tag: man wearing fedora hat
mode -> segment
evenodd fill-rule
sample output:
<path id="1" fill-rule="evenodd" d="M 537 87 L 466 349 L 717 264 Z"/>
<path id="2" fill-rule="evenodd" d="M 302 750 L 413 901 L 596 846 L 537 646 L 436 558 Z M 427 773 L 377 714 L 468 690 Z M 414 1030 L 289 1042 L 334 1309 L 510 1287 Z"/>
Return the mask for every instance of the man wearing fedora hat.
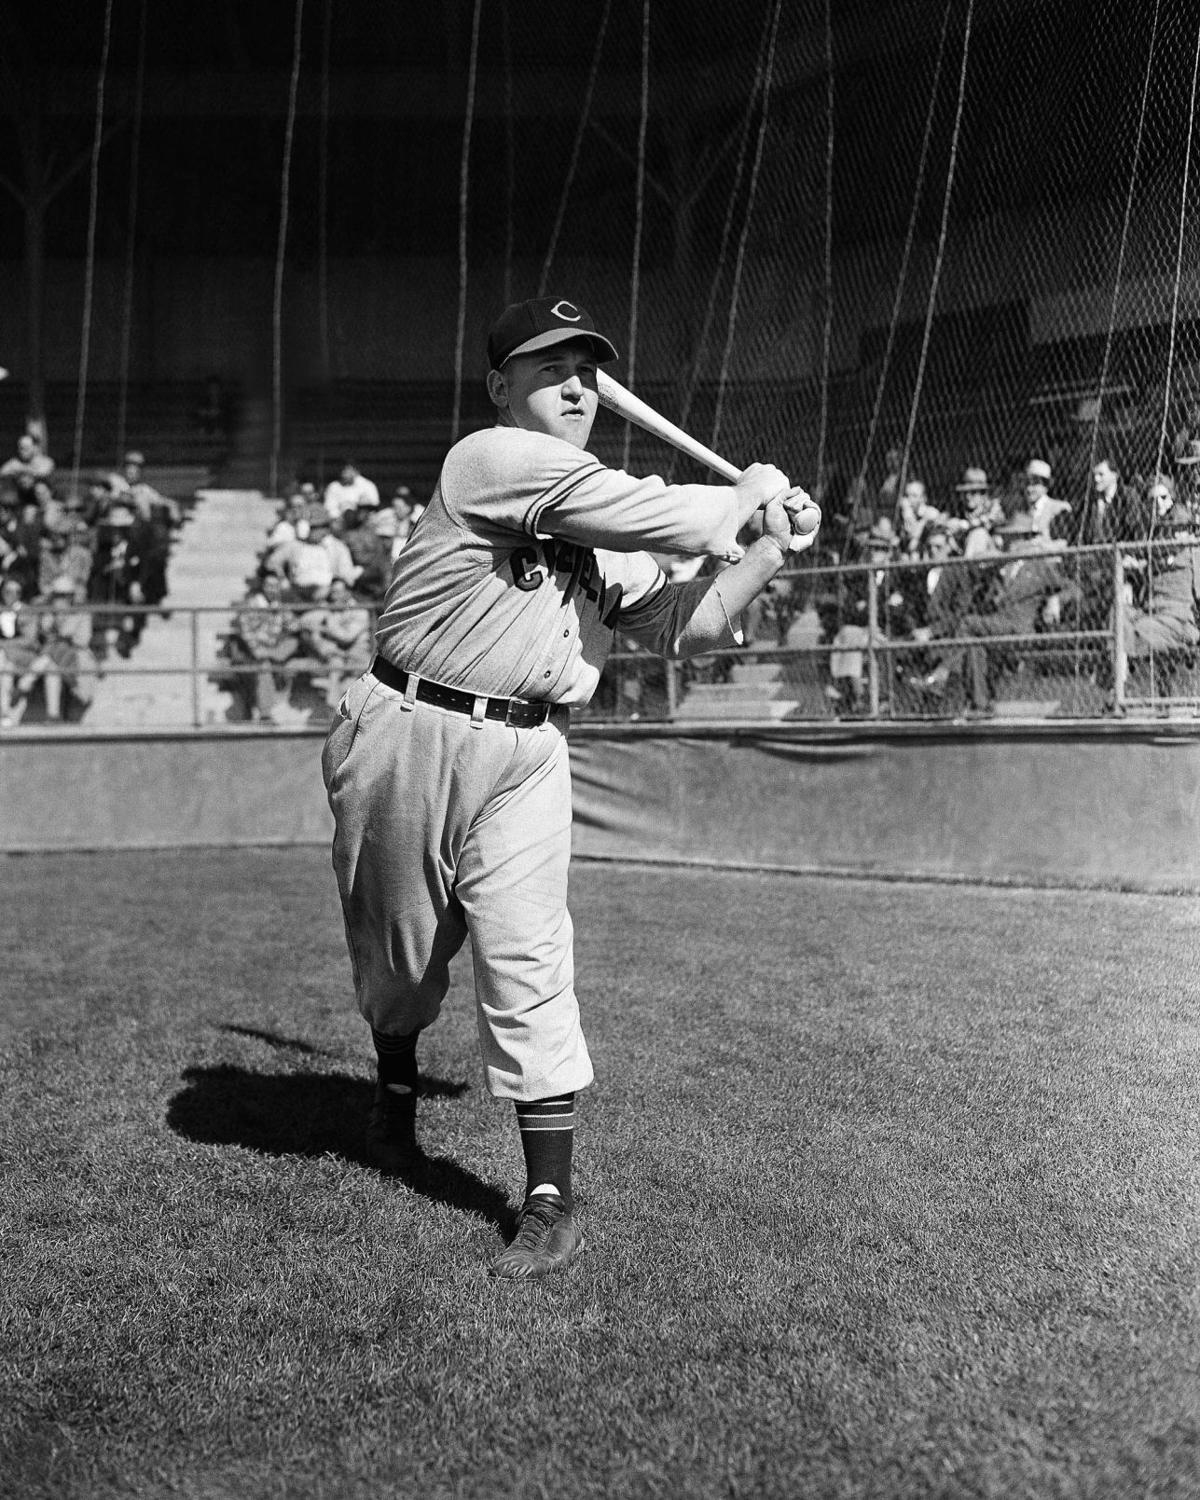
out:
<path id="1" fill-rule="evenodd" d="M 993 495 L 986 470 L 977 466 L 967 466 L 961 481 L 955 487 L 961 516 L 957 518 L 960 551 L 966 558 L 977 558 L 990 555 L 998 550 L 993 540 L 993 531 L 1003 518 L 1003 512 L 998 500 Z"/>
<path id="2" fill-rule="evenodd" d="M 427 508 L 395 565 L 377 631 L 373 664 L 344 696 L 324 748 L 323 771 L 335 825 L 333 856 L 359 1009 L 373 1030 L 378 1081 L 366 1139 L 377 1165 L 401 1176 L 422 1172 L 415 1125 L 420 1083 L 416 1045 L 448 993 L 450 961 L 470 934 L 483 1079 L 493 1097 L 513 1102 L 525 1163 L 525 1188 L 514 1240 L 490 1266 L 498 1278 L 526 1280 L 561 1271 L 579 1255 L 584 1239 L 573 1207 L 572 1168 L 576 1094 L 594 1078 L 576 996 L 567 883 L 572 833 L 567 732 L 571 708 L 589 702 L 616 631 L 665 656 L 687 656 L 737 643 L 736 619 L 782 569 L 793 530 L 786 505 L 806 509 L 807 498 L 774 466 L 752 463 L 735 485 L 674 484 L 609 469 L 586 450 L 598 406 L 597 371 L 618 353 L 577 302 L 550 297 L 513 304 L 494 323 L 487 342 L 487 387 L 497 422 L 451 447 Z M 724 571 L 676 585 L 650 553 L 714 555 L 732 562 Z M 756 517 L 762 533 L 742 550 L 736 534 Z"/>

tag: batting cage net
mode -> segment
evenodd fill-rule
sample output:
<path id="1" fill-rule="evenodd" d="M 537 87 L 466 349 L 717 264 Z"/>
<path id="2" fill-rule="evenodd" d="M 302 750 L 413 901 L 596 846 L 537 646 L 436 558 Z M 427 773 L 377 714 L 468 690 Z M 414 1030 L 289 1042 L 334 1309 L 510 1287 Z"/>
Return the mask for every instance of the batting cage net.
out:
<path id="1" fill-rule="evenodd" d="M 1193 506 L 1200 467 L 1200 232 L 1196 122 L 1200 19 L 1192 0 L 602 0 L 567 9 L 471 0 L 427 8 L 280 0 L 228 14 L 232 51 L 198 10 L 164 21 L 144 2 L 104 0 L 66 44 L 72 71 L 42 97 L 36 68 L 12 72 L 10 147 L 0 146 L 0 186 L 24 211 L 25 235 L 0 225 L 12 262 L 23 252 L 30 290 L 0 404 L 13 426 L 18 398 L 49 423 L 59 463 L 108 463 L 182 396 L 170 379 L 232 368 L 239 416 L 224 435 L 272 495 L 303 474 L 319 484 L 351 452 L 386 492 L 401 480 L 427 495 L 449 442 L 493 416 L 483 387 L 485 331 L 507 301 L 546 293 L 583 302 L 620 349 L 616 378 L 735 465 L 771 460 L 813 491 L 826 512 L 819 546 L 791 566 L 797 582 L 760 623 L 759 645 L 855 652 L 843 628 L 868 631 L 873 705 L 884 651 L 885 685 L 906 674 L 886 604 L 867 620 L 862 568 L 908 567 L 933 519 L 949 525 L 957 553 L 981 518 L 992 530 L 1036 502 L 1069 588 L 1108 605 L 1055 623 L 1072 640 L 1071 672 L 1098 692 L 1124 681 L 1111 604 L 1123 582 L 1117 541 L 1155 546 L 1156 487 Z M 601 412 L 592 445 L 607 462 L 697 479 L 696 461 Z M 1093 525 L 1100 489 L 1121 525 Z M 64 370 L 79 329 L 77 375 Z M 1153 613 L 1151 584 L 1134 601 Z"/>
<path id="2" fill-rule="evenodd" d="M 759 0 L 740 6 L 591 6 L 560 55 L 530 8 L 481 7 L 476 100 L 490 96 L 500 109 L 471 139 L 465 187 L 467 270 L 517 293 L 594 286 L 623 350 L 621 377 L 712 447 L 737 461 L 769 457 L 816 488 L 831 517 L 894 515 L 907 478 L 920 478 L 940 508 L 962 510 L 966 469 L 984 470 L 993 496 L 1009 510 L 1022 502 L 1028 460 L 1049 464 L 1051 493 L 1082 503 L 1095 462 L 1107 456 L 1135 488 L 1160 469 L 1171 475 L 1200 432 L 1197 171 L 1193 147 L 1200 20 L 1186 0 L 1095 4 L 965 0 L 918 4 Z M 573 131 L 547 142 L 525 116 L 504 111 L 503 59 L 536 59 L 566 86 L 578 109 Z M 678 469 L 680 462 L 634 432 L 607 435 L 618 456 Z"/>

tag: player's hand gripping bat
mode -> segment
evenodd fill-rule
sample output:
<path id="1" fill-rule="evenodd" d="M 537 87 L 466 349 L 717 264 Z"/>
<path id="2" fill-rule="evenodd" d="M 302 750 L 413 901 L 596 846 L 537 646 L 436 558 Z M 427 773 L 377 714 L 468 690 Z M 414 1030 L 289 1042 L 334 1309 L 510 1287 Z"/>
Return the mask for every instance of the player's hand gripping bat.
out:
<path id="1" fill-rule="evenodd" d="M 597 386 L 600 403 L 620 417 L 640 427 L 734 483 L 740 479 L 742 471 L 674 424 L 603 371 L 597 371 Z M 793 535 L 790 550 L 803 550 L 820 523 L 821 516 L 819 508 L 805 496 L 801 505 L 787 505 L 791 518 Z"/>

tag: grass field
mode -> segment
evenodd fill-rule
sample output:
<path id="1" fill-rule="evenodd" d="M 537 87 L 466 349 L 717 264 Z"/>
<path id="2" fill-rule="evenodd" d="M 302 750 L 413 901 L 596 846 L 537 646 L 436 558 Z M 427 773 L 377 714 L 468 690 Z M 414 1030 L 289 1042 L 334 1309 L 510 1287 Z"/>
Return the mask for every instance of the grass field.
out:
<path id="1" fill-rule="evenodd" d="M 589 1249 L 566 1277 L 534 1287 L 491 1283 L 483 1270 L 507 1226 L 521 1171 L 512 1114 L 481 1091 L 466 961 L 440 1024 L 426 1038 L 425 1148 L 440 1161 L 423 1193 L 380 1178 L 359 1156 L 370 1074 L 365 1028 L 354 1013 L 327 855 L 300 851 L 7 858 L 1 935 L 0 1492 L 7 1496 L 213 1496 L 1178 1497 L 1200 1494 L 1200 1032 L 1200 902 L 1187 898 L 891 884 L 577 865 L 573 882 L 581 994 L 599 1081 L 582 1100 L 577 1174 Z"/>

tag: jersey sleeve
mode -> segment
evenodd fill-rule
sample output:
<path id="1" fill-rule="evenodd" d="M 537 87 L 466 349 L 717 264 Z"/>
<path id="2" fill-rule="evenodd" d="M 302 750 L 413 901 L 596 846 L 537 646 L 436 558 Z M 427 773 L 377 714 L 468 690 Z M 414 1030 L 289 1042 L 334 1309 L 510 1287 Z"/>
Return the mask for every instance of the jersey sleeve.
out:
<path id="1" fill-rule="evenodd" d="M 469 530 L 516 530 L 540 540 L 551 538 L 615 552 L 659 551 L 667 553 L 728 555 L 736 546 L 738 511 L 735 491 L 731 486 L 671 485 L 655 474 L 641 478 L 607 467 L 589 453 L 546 434 L 502 427 L 471 435 L 452 450 L 442 473 L 443 500 Z"/>
<path id="2" fill-rule="evenodd" d="M 644 553 L 619 555 L 597 553 L 607 583 L 616 583 L 620 589 L 620 604 L 611 621 L 613 628 L 658 655 L 673 656 L 685 627 L 702 600 L 710 591 L 713 581 L 710 577 L 701 577 L 682 584 L 672 583 L 653 558 Z M 727 632 L 722 638 L 713 641 L 711 649 L 742 645 L 743 635 L 726 616 Z"/>

